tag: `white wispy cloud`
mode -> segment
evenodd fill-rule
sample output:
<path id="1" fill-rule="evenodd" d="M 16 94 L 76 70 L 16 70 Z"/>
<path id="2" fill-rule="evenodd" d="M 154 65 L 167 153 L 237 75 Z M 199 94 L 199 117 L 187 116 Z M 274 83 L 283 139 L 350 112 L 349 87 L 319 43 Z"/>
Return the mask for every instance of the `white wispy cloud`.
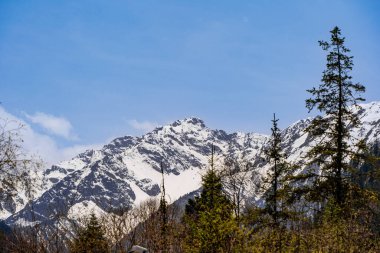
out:
<path id="1" fill-rule="evenodd" d="M 25 112 L 25 116 L 33 123 L 39 125 L 50 133 L 64 138 L 70 140 L 74 140 L 79 138 L 77 136 L 73 134 L 72 129 L 73 129 L 71 124 L 70 121 L 63 117 L 59 117 L 41 112 L 37 112 L 33 115 L 30 115 L 26 113 Z"/>
<path id="2" fill-rule="evenodd" d="M 151 131 L 158 126 L 158 123 L 147 121 L 142 121 L 140 122 L 135 119 L 131 120 L 129 120 L 128 123 L 131 127 L 135 129 L 140 131 L 147 132 Z"/>
<path id="3" fill-rule="evenodd" d="M 40 157 L 46 166 L 58 163 L 58 162 L 70 159 L 82 152 L 83 152 L 89 149 L 99 149 L 104 144 L 74 145 L 60 148 L 55 139 L 48 135 L 37 132 L 30 124 L 6 111 L 3 107 L 0 106 L 0 123 L 2 127 L 6 122 L 6 129 L 16 129 L 19 136 L 23 141 L 21 144 L 25 155 L 36 156 Z M 23 126 L 20 128 L 19 126 Z"/>

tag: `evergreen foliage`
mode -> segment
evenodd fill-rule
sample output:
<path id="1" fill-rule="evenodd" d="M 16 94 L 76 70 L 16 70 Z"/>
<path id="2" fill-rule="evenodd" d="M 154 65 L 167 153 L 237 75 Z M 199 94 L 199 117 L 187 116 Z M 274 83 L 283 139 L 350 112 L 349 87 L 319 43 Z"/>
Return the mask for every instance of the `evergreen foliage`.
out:
<path id="1" fill-rule="evenodd" d="M 278 120 L 274 114 L 272 122 L 271 134 L 271 138 L 265 151 L 266 158 L 270 166 L 267 173 L 266 177 L 264 179 L 264 188 L 265 192 L 264 196 L 265 200 L 265 207 L 264 212 L 270 215 L 272 222 L 275 226 L 279 226 L 281 221 L 285 219 L 287 215 L 285 203 L 287 194 L 286 176 L 288 176 L 290 171 L 290 166 L 286 160 L 286 155 L 283 153 L 281 145 L 282 143 L 281 132 L 278 126 Z"/>
<path id="2" fill-rule="evenodd" d="M 231 240 L 236 229 L 236 225 L 232 215 L 233 213 L 233 208 L 231 203 L 223 191 L 222 186 L 221 178 L 216 171 L 214 167 L 213 155 L 212 154 L 211 163 L 211 167 L 202 178 L 202 191 L 200 196 L 195 198 L 195 200 L 190 200 L 186 206 L 185 211 L 184 221 L 186 228 L 185 251 L 192 252 L 208 252 L 212 253 L 217 252 L 225 252 L 231 249 Z"/>
<path id="3" fill-rule="evenodd" d="M 365 91 L 365 87 L 358 83 L 353 83 L 349 74 L 353 66 L 352 56 L 347 55 L 351 51 L 344 46 L 345 38 L 341 36 L 341 30 L 336 26 L 331 32 L 331 37 L 330 42 L 320 41 L 319 43 L 323 50 L 327 51 L 327 60 L 326 69 L 323 73 L 322 82 L 319 87 L 308 90 L 312 97 L 306 100 L 306 106 L 310 111 L 316 109 L 320 112 L 325 114 L 325 117 L 317 116 L 306 130 L 310 136 L 314 137 L 316 141 L 315 146 L 307 153 L 310 160 L 309 178 L 313 178 L 313 191 L 309 193 L 310 200 L 318 202 L 323 202 L 328 199 L 334 201 L 339 207 L 343 207 L 347 200 L 347 196 L 349 188 L 349 179 L 353 169 L 349 161 L 356 155 L 358 151 L 350 148 L 350 143 L 358 142 L 356 148 L 362 148 L 362 143 L 352 139 L 349 129 L 360 126 L 360 121 L 353 108 L 359 109 L 361 107 L 357 103 L 364 100 L 359 94 Z M 320 172 L 314 171 L 317 165 Z"/>
<path id="4" fill-rule="evenodd" d="M 100 225 L 98 220 L 94 214 L 91 215 L 85 227 L 80 229 L 78 233 L 76 239 L 75 237 L 70 246 L 70 252 L 75 253 L 105 253 L 110 252 L 108 243 L 105 237 L 103 227 Z"/>
<path id="5" fill-rule="evenodd" d="M 161 161 L 162 186 L 162 192 L 160 201 L 159 206 L 159 213 L 161 217 L 161 252 L 163 253 L 167 251 L 168 247 L 167 232 L 168 234 L 168 216 L 167 205 L 165 189 L 164 175 L 164 171 L 163 164 Z"/>

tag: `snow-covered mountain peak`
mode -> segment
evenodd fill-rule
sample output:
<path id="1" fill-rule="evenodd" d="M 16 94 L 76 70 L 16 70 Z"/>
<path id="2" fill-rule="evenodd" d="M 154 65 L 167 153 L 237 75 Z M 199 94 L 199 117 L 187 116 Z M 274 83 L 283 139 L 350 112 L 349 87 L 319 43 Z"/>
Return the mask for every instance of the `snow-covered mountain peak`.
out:
<path id="1" fill-rule="evenodd" d="M 138 140 L 138 138 L 137 137 L 129 136 L 128 135 L 126 136 L 120 137 L 113 140 L 108 144 L 104 146 L 102 150 L 108 151 L 112 152 L 115 151 L 117 152 L 118 150 L 127 148 L 132 146 L 135 145 Z"/>
<path id="2" fill-rule="evenodd" d="M 189 124 L 192 125 L 198 125 L 202 127 L 205 127 L 205 124 L 203 120 L 199 118 L 195 117 L 190 117 L 186 118 L 182 120 L 177 121 L 175 122 L 180 122 L 178 123 L 187 125 Z"/>
<path id="3" fill-rule="evenodd" d="M 371 101 L 373 102 L 365 103 L 360 104 L 360 105 L 364 110 L 380 113 L 380 101 Z"/>
<path id="4" fill-rule="evenodd" d="M 361 108 L 361 110 L 359 110 L 359 114 L 361 119 L 361 121 L 368 122 L 378 121 L 379 119 L 378 115 L 380 114 L 380 101 L 375 101 L 370 103 L 364 104 L 360 104 Z"/>
<path id="5" fill-rule="evenodd" d="M 174 122 L 167 127 L 169 127 L 178 131 L 178 130 L 182 132 L 190 132 L 202 130 L 202 129 L 207 128 L 203 120 L 200 119 L 195 117 L 190 117 L 182 120 L 178 120 Z"/>
<path id="6" fill-rule="evenodd" d="M 366 140 L 368 142 L 372 142 L 376 139 L 379 139 L 380 135 L 380 130 L 378 126 L 380 125 L 380 101 L 375 101 L 368 103 L 364 104 L 360 104 L 360 108 L 357 112 L 362 124 L 361 125 L 358 129 L 354 129 L 352 134 L 358 138 Z"/>
<path id="7" fill-rule="evenodd" d="M 59 211 L 64 213 L 88 206 L 99 208 L 106 212 L 114 208 L 129 207 L 138 204 L 145 199 L 159 195 L 162 177 L 160 169 L 161 161 L 164 165 L 166 195 L 173 201 L 199 188 L 201 184 L 201 176 L 208 167 L 208 163 L 211 152 L 211 145 L 215 146 L 218 157 L 229 157 L 237 161 L 245 161 L 256 165 L 258 173 L 265 173 L 266 165 L 262 152 L 270 136 L 254 133 L 227 133 L 222 130 L 209 129 L 200 118 L 189 117 L 158 128 L 140 137 L 125 136 L 115 139 L 99 150 L 89 150 L 68 161 L 64 161 L 45 170 L 46 181 L 44 183 L 46 191 L 32 203 L 33 207 L 27 205 L 23 210 L 7 219 L 10 224 L 22 219 L 28 221 L 32 211 L 39 221 L 50 220 L 53 214 Z M 313 141 L 304 130 L 310 124 L 312 117 L 294 123 L 282 131 L 284 151 L 288 154 L 288 161 L 302 163 Z M 363 123 L 360 129 L 353 131 L 353 136 L 371 141 L 380 136 L 380 101 L 362 105 L 359 115 Z M 57 210 L 63 206 L 65 210 Z"/>

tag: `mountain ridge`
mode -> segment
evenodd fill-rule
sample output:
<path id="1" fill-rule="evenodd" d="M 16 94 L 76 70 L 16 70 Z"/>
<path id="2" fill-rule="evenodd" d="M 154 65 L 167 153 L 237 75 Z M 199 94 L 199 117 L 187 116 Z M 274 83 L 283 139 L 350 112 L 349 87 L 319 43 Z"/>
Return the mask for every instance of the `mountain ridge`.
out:
<path id="1" fill-rule="evenodd" d="M 161 183 L 160 164 L 164 160 L 166 190 L 172 202 L 190 192 L 196 191 L 200 187 L 202 174 L 208 165 L 211 144 L 215 146 L 218 153 L 236 160 L 254 161 L 261 176 L 267 169 L 263 156 L 263 148 L 269 137 L 265 135 L 254 133 L 227 133 L 222 130 L 214 130 L 207 127 L 202 119 L 193 117 L 175 121 L 168 125 L 157 127 L 152 131 L 140 137 L 126 136 L 116 138 L 99 150 L 87 150 L 68 161 L 64 161 L 44 171 L 45 188 L 43 193 L 36 199 L 27 205 L 19 212 L 8 217 L 7 223 L 11 224 L 47 221 L 53 219 L 59 213 L 66 214 L 92 206 L 106 212 L 119 208 L 131 207 L 150 197 L 159 196 Z M 289 156 L 289 160 L 296 162 L 302 160 L 312 141 L 308 135 L 303 131 L 313 118 L 307 118 L 295 122 L 282 131 L 284 150 Z M 372 141 L 380 136 L 380 102 L 373 102 L 362 105 L 362 109 L 358 112 L 363 121 L 362 127 L 352 133 L 357 136 Z"/>

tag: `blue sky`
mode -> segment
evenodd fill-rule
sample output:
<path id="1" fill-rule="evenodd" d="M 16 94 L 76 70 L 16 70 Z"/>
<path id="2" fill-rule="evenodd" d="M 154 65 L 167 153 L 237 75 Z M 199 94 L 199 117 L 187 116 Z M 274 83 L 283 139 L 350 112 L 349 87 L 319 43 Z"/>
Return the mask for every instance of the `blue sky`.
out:
<path id="1" fill-rule="evenodd" d="M 38 133 L 49 136 L 58 148 L 69 148 L 76 145 L 91 145 L 95 143 L 103 143 L 113 137 L 129 134 L 140 135 L 156 124 L 163 124 L 190 116 L 196 116 L 203 119 L 209 127 L 234 131 L 268 133 L 273 112 L 277 113 L 282 129 L 297 120 L 308 116 L 304 101 L 309 96 L 305 90 L 318 85 L 325 65 L 325 54 L 318 45 L 318 40 L 328 40 L 330 30 L 336 25 L 340 27 L 354 58 L 353 79 L 367 86 L 366 101 L 380 100 L 380 25 L 380 2 L 375 0 L 360 1 L 356 0 L 274 1 L 130 1 L 122 0 L 44 1 L 0 0 L 0 100 L 5 111 L 22 120 Z"/>

